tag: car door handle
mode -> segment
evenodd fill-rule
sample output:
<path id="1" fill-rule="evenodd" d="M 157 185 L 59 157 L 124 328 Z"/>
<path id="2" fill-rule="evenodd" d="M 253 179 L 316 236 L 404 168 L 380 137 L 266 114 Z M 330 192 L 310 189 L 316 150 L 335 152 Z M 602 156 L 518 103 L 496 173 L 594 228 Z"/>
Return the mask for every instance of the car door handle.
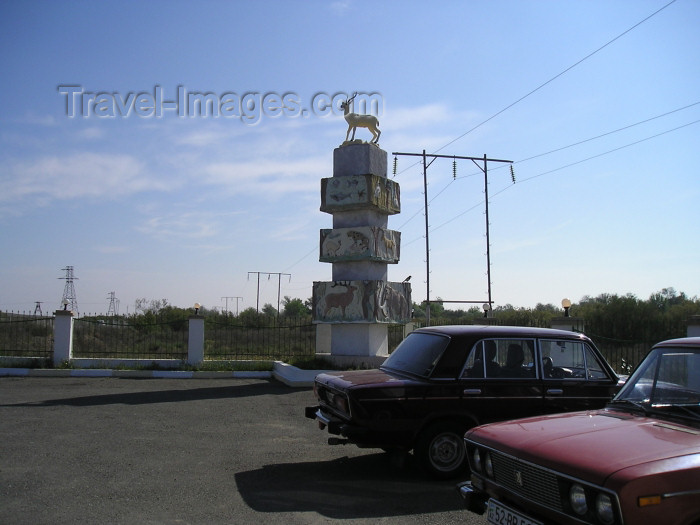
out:
<path id="1" fill-rule="evenodd" d="M 466 389 L 462 392 L 466 395 L 477 395 L 481 394 L 481 389 L 475 388 L 471 389 Z"/>
<path id="2" fill-rule="evenodd" d="M 563 394 L 563 389 L 548 389 L 546 393 L 550 395 L 559 395 Z"/>

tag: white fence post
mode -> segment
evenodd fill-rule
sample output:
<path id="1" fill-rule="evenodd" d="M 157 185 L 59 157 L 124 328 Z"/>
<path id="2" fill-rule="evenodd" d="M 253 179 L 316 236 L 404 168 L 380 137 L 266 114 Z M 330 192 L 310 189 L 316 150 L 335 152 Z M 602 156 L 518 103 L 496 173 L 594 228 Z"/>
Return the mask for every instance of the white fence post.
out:
<path id="1" fill-rule="evenodd" d="M 199 315 L 189 316 L 188 343 L 188 364 L 193 365 L 200 365 L 204 360 L 204 317 Z"/>
<path id="2" fill-rule="evenodd" d="M 73 339 L 73 326 L 74 320 L 72 311 L 60 310 L 55 311 L 54 330 L 53 365 L 57 366 L 64 362 L 68 362 L 72 359 Z"/>

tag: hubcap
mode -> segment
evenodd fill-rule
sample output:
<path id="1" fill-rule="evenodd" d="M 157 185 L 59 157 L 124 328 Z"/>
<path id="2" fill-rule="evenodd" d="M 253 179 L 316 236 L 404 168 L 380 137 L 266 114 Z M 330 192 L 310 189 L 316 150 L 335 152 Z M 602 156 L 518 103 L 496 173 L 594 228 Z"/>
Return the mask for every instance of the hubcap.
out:
<path id="1" fill-rule="evenodd" d="M 441 471 L 447 471 L 452 470 L 460 466 L 463 460 L 465 452 L 463 444 L 459 437 L 451 433 L 443 433 L 435 437 L 431 444 L 430 451 L 430 459 L 435 468 Z"/>

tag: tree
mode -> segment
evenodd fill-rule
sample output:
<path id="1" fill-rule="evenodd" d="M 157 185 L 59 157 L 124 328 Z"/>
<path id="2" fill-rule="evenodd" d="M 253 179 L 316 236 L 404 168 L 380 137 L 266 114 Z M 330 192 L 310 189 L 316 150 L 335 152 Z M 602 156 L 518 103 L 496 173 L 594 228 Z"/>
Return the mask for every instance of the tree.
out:
<path id="1" fill-rule="evenodd" d="M 262 314 L 258 313 L 256 309 L 252 307 L 248 307 L 239 314 L 238 319 L 246 326 L 259 326 L 261 323 Z"/>
<path id="2" fill-rule="evenodd" d="M 301 299 L 297 298 L 291 299 L 289 296 L 285 296 L 283 302 L 283 312 L 284 316 L 289 317 L 301 317 L 309 315 L 311 313 L 310 308 L 308 308 Z"/>
<path id="3" fill-rule="evenodd" d="M 263 307 L 262 312 L 265 315 L 271 317 L 275 317 L 279 314 L 278 313 L 277 309 L 271 304 L 270 303 L 266 303 Z"/>

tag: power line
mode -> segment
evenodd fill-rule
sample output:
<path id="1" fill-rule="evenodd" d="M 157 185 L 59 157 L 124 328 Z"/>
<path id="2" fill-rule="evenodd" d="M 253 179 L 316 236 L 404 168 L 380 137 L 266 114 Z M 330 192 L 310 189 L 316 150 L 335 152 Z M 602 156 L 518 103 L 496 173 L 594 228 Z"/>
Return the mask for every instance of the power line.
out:
<path id="1" fill-rule="evenodd" d="M 494 159 L 488 158 L 486 154 L 481 158 L 477 157 L 448 155 L 427 154 L 425 149 L 421 153 L 408 153 L 394 152 L 395 160 L 398 155 L 407 156 L 422 156 L 423 170 L 424 193 L 425 232 L 426 254 L 426 322 L 429 327 L 430 321 L 430 254 L 429 243 L 428 194 L 427 169 L 437 158 L 451 158 L 453 161 L 453 177 L 456 178 L 456 159 L 467 160 L 471 160 L 483 172 L 484 176 L 485 207 L 486 225 L 487 265 L 488 305 L 492 306 L 491 275 L 489 230 L 488 165 L 488 161 L 495 162 L 512 164 L 511 160 Z M 483 161 L 483 169 L 476 161 Z M 429 156 L 431 159 L 429 163 L 426 161 Z"/>
<path id="2" fill-rule="evenodd" d="M 561 147 L 552 150 L 519 160 L 513 162 L 517 164 L 554 153 L 632 128 L 639 125 L 664 117 L 695 106 L 699 105 L 700 101 L 687 105 L 604 133 Z M 554 169 L 525 179 L 519 181 L 523 182 L 585 162 L 634 145 L 692 125 L 699 121 L 694 121 L 675 128 L 653 135 L 625 145 Z M 472 207 L 440 225 L 433 228 L 433 231 L 453 221 L 481 205 L 477 204 Z M 440 195 L 446 191 L 455 181 L 455 179 L 451 179 L 448 184 L 431 199 L 430 204 Z M 402 224 L 400 228 L 407 224 L 421 212 L 420 208 L 415 214 L 410 217 Z M 457 177 L 456 180 L 468 178 L 481 174 L 479 172 L 475 172 L 468 175 Z M 499 166 L 492 169 L 492 171 L 499 170 L 505 166 Z M 406 246 L 418 239 L 403 244 Z M 504 189 L 510 189 L 513 185 L 509 185 Z M 492 196 L 498 196 L 499 192 Z"/>
<path id="3" fill-rule="evenodd" d="M 291 282 L 291 274 L 287 273 L 277 272 L 254 272 L 250 271 L 252 272 L 248 272 L 248 279 L 250 276 L 250 274 L 257 274 L 257 294 L 256 311 L 259 312 L 260 288 L 260 275 L 267 275 L 269 279 L 273 275 L 278 275 L 278 291 L 277 310 L 279 315 L 280 302 L 281 284 L 281 275 L 289 276 Z"/>
<path id="4" fill-rule="evenodd" d="M 526 182 L 545 175 L 553 173 L 560 170 L 580 164 L 584 162 L 604 156 L 621 150 L 647 141 L 690 126 L 699 123 L 700 119 L 656 134 L 601 153 L 580 160 L 540 174 L 523 179 L 519 182 Z"/>
<path id="5" fill-rule="evenodd" d="M 562 147 L 553 150 L 516 161 L 516 163 L 526 162 L 527 161 L 564 150 L 573 147 L 614 134 L 651 121 L 687 109 L 696 105 L 700 104 L 700 101 L 693 103 L 685 106 L 659 115 L 634 123 L 608 132 Z"/>
<path id="6" fill-rule="evenodd" d="M 223 296 L 222 295 L 221 300 L 225 300 L 225 312 L 229 314 L 228 303 L 229 299 L 236 299 L 236 315 L 238 315 L 239 311 L 239 306 L 238 308 L 239 300 L 240 300 L 244 299 L 242 297 L 238 296 Z"/>
<path id="7" fill-rule="evenodd" d="M 671 0 L 671 1 L 615 37 L 606 43 L 565 69 L 556 75 L 529 92 L 480 123 L 434 151 L 436 153 L 471 133 L 511 108 L 570 71 L 582 63 L 638 27 L 677 1 Z M 419 164 L 418 162 L 399 172 L 402 173 L 411 167 Z"/>
<path id="8" fill-rule="evenodd" d="M 437 149 L 436 153 L 469 134 L 530 96 L 596 54 L 673 4 L 677 0 L 672 0 L 659 9 L 626 30 L 611 40 L 550 79 L 471 129 Z M 627 129 L 696 105 L 700 103 L 700 101 L 683 107 L 610 132 L 575 143 L 570 145 L 514 162 L 518 163 L 523 162 L 578 145 Z M 314 247 L 297 261 L 286 269 L 290 269 L 304 260 L 318 248 Z M 430 204 L 452 184 L 454 179 L 430 200 Z M 415 214 L 408 218 L 399 228 L 400 229 L 416 217 L 420 213 L 419 209 Z M 410 165 L 397 174 L 401 174 L 414 167 L 419 165 L 420 161 Z M 454 218 L 455 219 L 476 208 L 478 204 Z M 471 177 L 479 174 L 475 173 L 459 178 Z M 406 245 L 410 244 L 416 240 L 403 244 Z"/>
<path id="9" fill-rule="evenodd" d="M 542 173 L 519 180 L 518 183 L 528 182 L 537 178 L 557 172 L 562 170 L 630 147 L 696 124 L 700 123 L 700 119 L 676 127 L 621 146 L 612 149 L 559 167 Z M 431 228 L 431 233 L 441 228 L 474 210 L 480 207 L 483 203 L 483 200 L 437 226 Z M 491 199 L 508 190 L 514 187 L 511 183 L 509 185 L 491 195 Z M 421 237 L 419 237 L 407 242 L 402 242 L 402 246 L 407 246 L 421 239 Z"/>

